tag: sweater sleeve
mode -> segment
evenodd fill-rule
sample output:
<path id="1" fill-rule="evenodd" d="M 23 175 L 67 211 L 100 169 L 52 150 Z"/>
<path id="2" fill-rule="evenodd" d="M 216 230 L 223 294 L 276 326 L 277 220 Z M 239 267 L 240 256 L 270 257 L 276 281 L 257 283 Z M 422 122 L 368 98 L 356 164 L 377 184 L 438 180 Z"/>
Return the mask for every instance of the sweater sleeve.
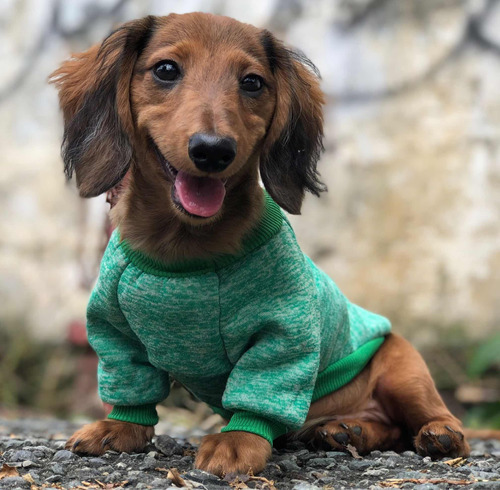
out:
<path id="1" fill-rule="evenodd" d="M 222 400 L 224 408 L 235 413 L 223 431 L 242 430 L 255 433 L 267 439 L 270 443 L 284 433 L 301 428 L 308 413 L 319 365 L 320 353 L 319 342 L 314 330 L 305 325 L 301 328 L 292 328 L 298 325 L 289 317 L 290 322 L 287 329 L 281 329 L 276 323 L 268 325 L 259 332 L 256 342 L 241 357 L 230 374 Z"/>
<path id="2" fill-rule="evenodd" d="M 222 401 L 223 408 L 235 413 L 223 431 L 241 430 L 255 433 L 267 439 L 271 444 L 274 439 L 289 431 L 299 429 L 305 421 L 309 408 L 319 367 L 321 346 L 316 291 L 310 274 L 300 261 L 283 262 L 274 270 L 273 283 L 269 282 L 267 271 L 253 273 L 253 289 L 247 289 L 248 294 L 239 298 L 240 313 L 232 319 L 232 332 L 251 332 L 249 342 L 241 354 L 234 354 L 237 359 L 228 379 Z M 251 284 L 245 273 L 242 284 Z"/>
<path id="3" fill-rule="evenodd" d="M 120 249 L 117 249 L 117 239 L 116 234 L 112 239 L 103 258 L 99 277 L 90 299 L 87 311 L 87 328 L 89 342 L 99 357 L 98 372 L 99 395 L 104 402 L 114 405 L 114 409 L 108 417 L 115 419 L 146 425 L 155 425 L 158 420 L 155 405 L 169 395 L 169 377 L 167 373 L 156 368 L 150 364 L 145 348 L 130 327 L 120 308 L 118 297 L 118 285 L 122 274 L 127 265 Z"/>

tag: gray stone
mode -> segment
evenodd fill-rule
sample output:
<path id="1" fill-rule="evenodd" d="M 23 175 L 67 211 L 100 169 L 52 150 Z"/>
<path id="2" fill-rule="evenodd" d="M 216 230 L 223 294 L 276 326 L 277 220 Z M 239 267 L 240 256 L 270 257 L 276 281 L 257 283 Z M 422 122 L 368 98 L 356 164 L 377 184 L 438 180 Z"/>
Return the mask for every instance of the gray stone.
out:
<path id="1" fill-rule="evenodd" d="M 9 488 L 30 488 L 30 483 L 21 477 L 20 477 L 14 476 L 16 477 L 7 477 L 1 480 L 0 481 L 0 487 Z"/>
<path id="2" fill-rule="evenodd" d="M 150 482 L 151 487 L 154 488 L 169 488 L 171 484 L 171 482 L 170 480 L 165 478 L 164 479 L 158 478 L 156 478 Z"/>
<path id="3" fill-rule="evenodd" d="M 62 475 L 66 473 L 66 471 L 65 467 L 61 464 L 57 462 L 55 463 L 53 463 L 49 464 L 49 467 L 52 472 L 56 474 Z"/>
<path id="4" fill-rule="evenodd" d="M 114 471 L 114 472 L 108 475 L 104 478 L 104 483 L 114 483 L 124 480 L 126 479 L 122 477 L 124 476 L 121 472 L 117 471 Z"/>
<path id="5" fill-rule="evenodd" d="M 2 444 L 5 449 L 13 449 L 21 447 L 23 445 L 23 441 L 16 439 L 10 439 L 8 440 Z"/>
<path id="6" fill-rule="evenodd" d="M 226 484 L 222 485 L 215 484 L 214 482 L 208 482 L 210 483 L 206 483 L 204 486 L 206 490 L 233 490 L 231 489 L 233 488 Z M 170 489 L 174 488 L 177 490 L 178 490 L 177 487 L 169 487 Z"/>
<path id="7" fill-rule="evenodd" d="M 376 461 L 372 460 L 353 460 L 349 462 L 349 467 L 354 470 L 365 470 L 374 466 L 377 466 L 381 464 Z"/>
<path id="8" fill-rule="evenodd" d="M 487 471 L 479 470 L 478 470 L 474 468 L 469 468 L 472 475 L 477 478 L 486 480 L 490 480 L 492 477 L 492 473 Z"/>
<path id="9" fill-rule="evenodd" d="M 139 467 L 139 470 L 144 470 L 153 469 L 157 467 L 158 467 L 159 462 L 155 459 L 154 458 L 146 457 Z"/>
<path id="10" fill-rule="evenodd" d="M 167 456 L 178 455 L 183 455 L 183 449 L 181 445 L 171 437 L 167 435 L 161 435 L 156 437 L 154 443 L 157 449 L 162 453 Z"/>
<path id="11" fill-rule="evenodd" d="M 58 450 L 54 455 L 52 459 L 52 461 L 56 462 L 71 461 L 78 459 L 78 456 L 70 451 L 66 450 Z"/>
<path id="12" fill-rule="evenodd" d="M 428 483 L 424 484 L 420 484 L 413 486 L 413 489 L 416 490 L 435 490 L 440 488 L 436 485 Z"/>
<path id="13" fill-rule="evenodd" d="M 97 469 L 88 467 L 84 467 L 80 468 L 76 468 L 73 472 L 73 476 L 78 478 L 82 480 L 88 480 L 98 478 L 102 475 L 101 474 Z"/>
<path id="14" fill-rule="evenodd" d="M 356 484 L 355 488 L 364 489 L 365 489 L 369 487 L 371 483 L 370 480 L 364 479 L 366 480 L 361 480 L 356 482 Z"/>
<path id="15" fill-rule="evenodd" d="M 475 457 L 483 457 L 485 453 L 485 451 L 481 449 L 480 450 L 476 449 L 477 450 L 472 450 L 470 453 L 470 457 L 474 458 Z"/>
<path id="16" fill-rule="evenodd" d="M 364 475 L 371 476 L 375 476 L 377 477 L 385 475 L 389 470 L 385 468 L 381 468 L 377 469 L 369 469 L 364 472 Z"/>
<path id="17" fill-rule="evenodd" d="M 401 456 L 400 454 L 393 451 L 385 451 L 380 454 L 380 457 L 385 458 L 401 458 Z"/>
<path id="18" fill-rule="evenodd" d="M 500 488 L 500 481 L 486 481 L 482 482 L 477 482 L 469 486 L 469 488 L 477 490 L 499 490 Z"/>
<path id="19" fill-rule="evenodd" d="M 27 474 L 29 474 L 35 483 L 35 484 L 40 485 L 42 484 L 42 479 L 40 475 L 37 471 L 32 470 Z"/>
<path id="20" fill-rule="evenodd" d="M 326 453 L 326 457 L 331 458 L 350 458 L 351 456 L 344 452 L 336 451 L 327 451 Z"/>
<path id="21" fill-rule="evenodd" d="M 101 467 L 104 465 L 106 465 L 106 461 L 104 459 L 100 458 L 90 458 L 87 460 L 87 464 L 90 466 L 95 467 Z"/>
<path id="22" fill-rule="evenodd" d="M 407 470 L 409 471 L 400 472 L 395 475 L 394 478 L 403 479 L 428 479 L 429 477 L 429 473 L 423 473 L 419 471 Z"/>
<path id="23" fill-rule="evenodd" d="M 22 462 L 27 460 L 31 460 L 33 455 L 32 455 L 31 451 L 21 449 L 19 450 L 10 450 L 5 452 L 3 456 L 6 462 Z"/>
<path id="24" fill-rule="evenodd" d="M 281 460 L 278 464 L 283 471 L 300 471 L 300 467 L 293 461 L 288 459 Z"/>
<path id="25" fill-rule="evenodd" d="M 405 451 L 399 455 L 402 457 L 407 458 L 418 459 L 422 459 L 422 456 L 413 451 Z"/>
<path id="26" fill-rule="evenodd" d="M 56 474 L 50 476 L 45 479 L 45 482 L 50 483 L 56 483 L 60 481 L 61 481 L 62 477 L 60 474 Z"/>
<path id="27" fill-rule="evenodd" d="M 30 448 L 30 450 L 36 458 L 41 458 L 39 459 L 51 457 L 56 451 L 53 449 L 49 447 L 45 446 L 42 446 L 38 445 L 40 446 L 35 446 Z"/>
<path id="28" fill-rule="evenodd" d="M 332 464 L 332 460 L 329 458 L 312 458 L 308 460 L 307 464 L 313 467 L 321 467 L 319 468 L 325 467 L 325 469 L 328 465 Z"/>
<path id="29" fill-rule="evenodd" d="M 320 490 L 320 487 L 317 486 L 306 482 L 302 482 L 297 484 L 292 487 L 292 490 Z"/>
<path id="30" fill-rule="evenodd" d="M 193 470 L 186 472 L 183 477 L 203 484 L 209 482 L 217 482 L 221 481 L 220 478 L 213 474 L 204 471 L 199 469 L 193 469 Z"/>
<path id="31" fill-rule="evenodd" d="M 132 470 L 127 473 L 126 478 L 129 481 L 129 485 L 134 485 L 140 481 L 143 477 L 144 473 L 141 471 L 136 470 Z"/>

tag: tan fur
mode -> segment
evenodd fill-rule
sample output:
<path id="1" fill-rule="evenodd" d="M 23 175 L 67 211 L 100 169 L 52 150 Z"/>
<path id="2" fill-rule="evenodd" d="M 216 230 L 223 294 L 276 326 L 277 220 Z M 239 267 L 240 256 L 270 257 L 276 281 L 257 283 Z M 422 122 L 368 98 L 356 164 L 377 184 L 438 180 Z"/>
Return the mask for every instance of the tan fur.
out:
<path id="1" fill-rule="evenodd" d="M 239 431 L 230 432 L 210 435 L 204 437 L 198 451 L 195 463 L 196 467 L 215 474 L 222 476 L 228 473 L 240 473 L 244 474 L 251 471 L 255 474 L 263 470 L 271 455 L 271 446 L 266 440 L 259 436 L 251 433 Z"/>
<path id="2" fill-rule="evenodd" d="M 319 445 L 327 444 L 338 449 L 351 442 L 362 454 L 377 449 L 416 449 L 420 454 L 434 457 L 451 456 L 466 456 L 469 452 L 469 447 L 464 437 L 462 424 L 448 410 L 436 389 L 425 362 L 411 344 L 400 336 L 391 333 L 366 368 L 350 383 L 338 390 L 322 398 L 311 405 L 304 429 L 291 436 Z M 361 427 L 361 433 L 357 435 L 352 432 L 353 427 Z M 333 438 L 341 432 L 350 437 L 337 436 L 344 444 Z M 444 447 L 440 441 L 439 436 L 444 436 L 441 441 L 449 441 L 449 446 Z"/>
<path id="3" fill-rule="evenodd" d="M 131 423 L 112 420 L 105 420 L 86 425 L 81 429 L 75 432 L 67 442 L 65 448 L 74 452 L 85 454 L 101 455 L 108 450 L 112 450 L 120 452 L 128 452 L 141 451 L 154 435 L 154 428 Z"/>

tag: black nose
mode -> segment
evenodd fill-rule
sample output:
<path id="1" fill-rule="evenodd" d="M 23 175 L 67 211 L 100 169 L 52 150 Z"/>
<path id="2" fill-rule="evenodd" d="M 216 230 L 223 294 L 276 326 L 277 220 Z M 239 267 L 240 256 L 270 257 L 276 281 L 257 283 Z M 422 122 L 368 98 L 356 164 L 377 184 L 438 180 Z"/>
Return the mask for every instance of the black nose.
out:
<path id="1" fill-rule="evenodd" d="M 196 133 L 190 138 L 188 150 L 190 158 L 195 164 L 198 169 L 208 172 L 220 172 L 227 168 L 234 159 L 236 155 L 236 141 L 230 137 L 223 137 L 201 133 Z"/>

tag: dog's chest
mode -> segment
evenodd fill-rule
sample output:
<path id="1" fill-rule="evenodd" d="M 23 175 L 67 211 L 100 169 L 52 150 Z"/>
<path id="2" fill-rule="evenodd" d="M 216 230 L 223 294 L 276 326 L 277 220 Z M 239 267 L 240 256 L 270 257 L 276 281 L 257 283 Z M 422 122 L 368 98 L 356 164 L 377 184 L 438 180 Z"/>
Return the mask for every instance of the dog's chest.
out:
<path id="1" fill-rule="evenodd" d="M 162 277 L 156 278 L 149 276 L 146 280 L 139 276 L 133 281 L 129 281 L 120 288 L 119 297 L 123 313 L 129 325 L 146 349 L 151 364 L 178 377 L 193 376 L 211 376 L 229 372 L 232 366 L 227 356 L 220 330 L 219 282 L 216 274 L 205 274 L 200 276 L 193 276 L 169 278 Z"/>

